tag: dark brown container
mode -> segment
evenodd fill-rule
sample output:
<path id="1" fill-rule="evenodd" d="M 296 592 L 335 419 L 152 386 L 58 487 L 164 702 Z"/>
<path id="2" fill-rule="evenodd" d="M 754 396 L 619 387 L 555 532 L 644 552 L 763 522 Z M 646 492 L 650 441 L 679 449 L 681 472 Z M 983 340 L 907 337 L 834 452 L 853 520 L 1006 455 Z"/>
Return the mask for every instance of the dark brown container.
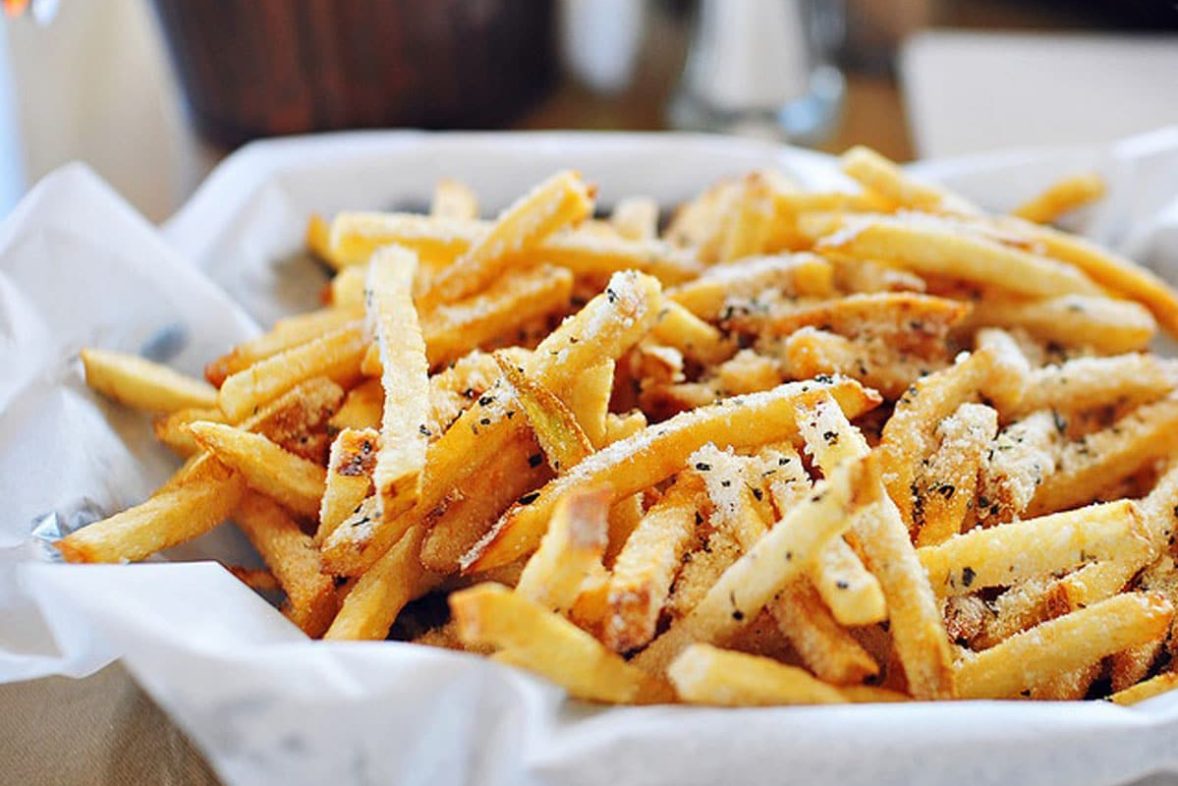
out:
<path id="1" fill-rule="evenodd" d="M 209 141 L 230 147 L 256 137 L 335 129 L 372 127 L 493 128 L 506 123 L 546 93 L 553 81 L 553 2 L 546 0 L 155 0 L 155 7 L 195 123 Z"/>

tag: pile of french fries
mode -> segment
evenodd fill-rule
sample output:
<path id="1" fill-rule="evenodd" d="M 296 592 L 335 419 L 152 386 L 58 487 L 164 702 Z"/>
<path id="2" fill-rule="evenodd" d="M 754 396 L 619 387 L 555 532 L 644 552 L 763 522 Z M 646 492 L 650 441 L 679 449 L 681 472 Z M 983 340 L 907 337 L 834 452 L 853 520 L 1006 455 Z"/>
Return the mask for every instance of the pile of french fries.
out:
<path id="1" fill-rule="evenodd" d="M 346 213 L 308 224 L 308 245 L 335 272 L 321 310 L 288 318 L 208 364 L 205 382 L 131 356 L 94 349 L 81 353 L 88 384 L 111 399 L 156 414 L 156 435 L 185 462 L 151 499 L 63 537 L 56 545 L 70 562 L 137 561 L 231 521 L 249 537 L 268 569 L 229 568 L 253 588 L 282 590 L 285 614 L 311 638 L 385 640 L 424 595 L 447 595 L 450 618 L 411 635 L 419 643 L 475 652 L 547 677 L 580 699 L 614 703 L 675 702 L 738 706 L 972 698 L 1140 700 L 1174 686 L 1175 525 L 1178 516 L 1178 364 L 1145 351 L 1159 327 L 1178 333 L 1178 297 L 1139 266 L 1049 225 L 1062 214 L 1101 196 L 1103 186 L 1091 175 L 1067 179 L 1009 215 L 988 215 L 957 195 L 912 180 L 875 152 L 855 148 L 841 159 L 855 189 L 809 193 L 769 170 L 719 183 L 676 210 L 664 228 L 654 200 L 630 197 L 597 219 L 594 189 L 572 170 L 551 176 L 492 220 L 480 219 L 476 194 L 453 180 L 438 184 L 430 214 Z"/>

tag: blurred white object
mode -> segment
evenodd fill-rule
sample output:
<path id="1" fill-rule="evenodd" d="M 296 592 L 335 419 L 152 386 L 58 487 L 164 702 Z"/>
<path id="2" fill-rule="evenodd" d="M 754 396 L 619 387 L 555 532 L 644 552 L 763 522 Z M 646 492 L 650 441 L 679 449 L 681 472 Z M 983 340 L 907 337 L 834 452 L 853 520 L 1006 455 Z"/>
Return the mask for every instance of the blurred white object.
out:
<path id="1" fill-rule="evenodd" d="M 837 110 L 843 88 L 841 74 L 823 62 L 822 45 L 812 33 L 822 27 L 815 15 L 833 10 L 835 5 L 821 0 L 700 0 L 697 25 L 680 89 L 671 106 L 672 124 L 681 128 L 721 131 L 805 141 L 823 132 Z"/>
<path id="2" fill-rule="evenodd" d="M 1178 122 L 1178 37 L 961 33 L 936 30 L 918 35 L 906 42 L 901 59 L 902 84 L 910 124 L 919 157 L 940 157 L 1019 146 L 1052 146 L 1103 143 Z"/>
<path id="3" fill-rule="evenodd" d="M 187 126 L 149 4 L 140 0 L 63 3 L 47 25 L 38 25 L 33 18 L 19 18 L 0 25 L 0 216 L 14 204 L 7 194 L 20 193 L 45 174 L 72 160 L 84 160 L 150 219 L 163 220 L 178 207 L 212 165 L 213 157 L 205 151 Z M 33 9 L 43 8 L 53 10 L 40 2 Z"/>
<path id="4" fill-rule="evenodd" d="M 631 80 L 645 26 L 646 0 L 563 0 L 560 7 L 560 26 L 562 53 L 566 66 L 577 78 L 594 90 L 603 93 L 617 93 L 626 88 Z"/>

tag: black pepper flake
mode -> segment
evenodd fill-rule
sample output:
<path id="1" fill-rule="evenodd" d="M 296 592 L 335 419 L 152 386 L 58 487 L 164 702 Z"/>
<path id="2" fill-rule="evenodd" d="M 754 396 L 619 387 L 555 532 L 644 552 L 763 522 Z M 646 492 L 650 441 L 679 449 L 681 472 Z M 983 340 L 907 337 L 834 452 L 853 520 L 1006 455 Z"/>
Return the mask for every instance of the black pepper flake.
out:
<path id="1" fill-rule="evenodd" d="M 943 483 L 937 488 L 937 492 L 941 494 L 944 499 L 948 500 L 952 498 L 955 492 L 955 486 L 948 483 Z"/>
<path id="2" fill-rule="evenodd" d="M 725 488 L 727 488 L 731 486 L 731 481 L 729 480 L 722 480 L 721 482 L 721 486 Z"/>
<path id="3" fill-rule="evenodd" d="M 540 495 L 540 491 L 532 491 L 518 498 L 518 504 L 523 505 L 529 505 L 538 499 Z"/>
<path id="4" fill-rule="evenodd" d="M 1031 698 L 1031 689 L 1024 689 L 1020 692 L 1020 696 L 1027 698 Z"/>
<path id="5" fill-rule="evenodd" d="M 617 295 L 612 288 L 607 288 L 606 293 L 608 301 L 612 304 L 617 302 Z"/>
<path id="6" fill-rule="evenodd" d="M 849 589 L 849 583 L 844 580 L 837 580 L 836 585 L 837 589 L 842 590 Z"/>
<path id="7" fill-rule="evenodd" d="M 487 406 L 495 401 L 494 396 L 490 395 L 484 395 L 478 399 L 478 405 L 483 406 Z"/>
<path id="8" fill-rule="evenodd" d="M 839 436 L 837 432 L 833 431 L 825 431 L 822 436 L 825 442 L 829 445 L 838 445 Z"/>
<path id="9" fill-rule="evenodd" d="M 829 384 L 833 383 L 834 379 L 832 375 L 828 374 L 819 374 L 814 377 L 814 381 L 824 384 Z"/>
<path id="10" fill-rule="evenodd" d="M 462 395 L 466 398 L 472 400 L 476 397 L 476 393 L 474 389 L 469 387 L 463 391 Z"/>
<path id="11" fill-rule="evenodd" d="M 695 514 L 695 523 L 697 527 L 703 523 L 703 517 L 701 513 L 697 511 Z"/>
<path id="12" fill-rule="evenodd" d="M 710 471 L 711 465 L 704 462 L 697 462 L 695 465 L 695 470 L 703 472 Z"/>
<path id="13" fill-rule="evenodd" d="M 510 420 L 514 417 L 515 411 L 513 410 L 508 410 L 506 413 L 506 417 Z"/>
<path id="14" fill-rule="evenodd" d="M 1067 421 L 1058 411 L 1053 409 L 1052 412 L 1052 416 L 1055 427 L 1059 434 L 1063 435 L 1065 433 L 1067 426 Z"/>
<path id="15" fill-rule="evenodd" d="M 787 457 L 780 457 L 778 460 L 778 466 L 786 466 L 791 462 L 791 458 Z"/>
<path id="16" fill-rule="evenodd" d="M 752 493 L 756 500 L 760 501 L 763 500 L 763 491 L 759 488 L 753 488 Z"/>
<path id="17" fill-rule="evenodd" d="M 529 466 L 534 468 L 540 465 L 543 461 L 543 457 L 541 453 L 536 453 L 529 456 L 528 460 Z"/>
<path id="18" fill-rule="evenodd" d="M 975 571 L 971 567 L 967 566 L 962 569 L 962 586 L 966 588 L 970 587 L 976 575 Z"/>
<path id="19" fill-rule="evenodd" d="M 479 423 L 484 426 L 488 426 L 491 424 L 491 420 L 488 418 L 484 418 L 480 419 Z"/>
<path id="20" fill-rule="evenodd" d="M 732 619 L 738 622 L 743 621 L 744 617 L 743 612 L 738 609 L 732 612 Z"/>
<path id="21" fill-rule="evenodd" d="M 785 557 L 785 561 L 788 562 L 792 561 L 792 551 L 787 551 L 784 556 Z"/>
<path id="22" fill-rule="evenodd" d="M 424 424 L 419 424 L 419 433 L 424 436 L 428 437 L 432 435 L 432 433 L 428 427 Z"/>

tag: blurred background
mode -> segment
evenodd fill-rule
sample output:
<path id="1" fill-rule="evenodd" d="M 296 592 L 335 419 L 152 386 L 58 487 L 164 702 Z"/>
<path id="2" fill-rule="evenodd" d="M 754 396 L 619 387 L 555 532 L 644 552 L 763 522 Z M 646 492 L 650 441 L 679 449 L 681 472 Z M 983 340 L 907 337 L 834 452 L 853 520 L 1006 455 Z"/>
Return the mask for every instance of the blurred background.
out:
<path id="1" fill-rule="evenodd" d="M 35 180 L 69 160 L 85 160 L 152 220 L 164 220 L 183 202 L 212 166 L 235 147 L 259 137 L 349 128 L 692 130 L 757 136 L 834 151 L 863 142 L 898 160 L 974 153 L 1002 147 L 1096 143 L 1178 122 L 1178 4 L 1164 0 L 306 0 L 2 0 L 7 14 L 0 28 L 0 215 L 4 215 Z"/>

